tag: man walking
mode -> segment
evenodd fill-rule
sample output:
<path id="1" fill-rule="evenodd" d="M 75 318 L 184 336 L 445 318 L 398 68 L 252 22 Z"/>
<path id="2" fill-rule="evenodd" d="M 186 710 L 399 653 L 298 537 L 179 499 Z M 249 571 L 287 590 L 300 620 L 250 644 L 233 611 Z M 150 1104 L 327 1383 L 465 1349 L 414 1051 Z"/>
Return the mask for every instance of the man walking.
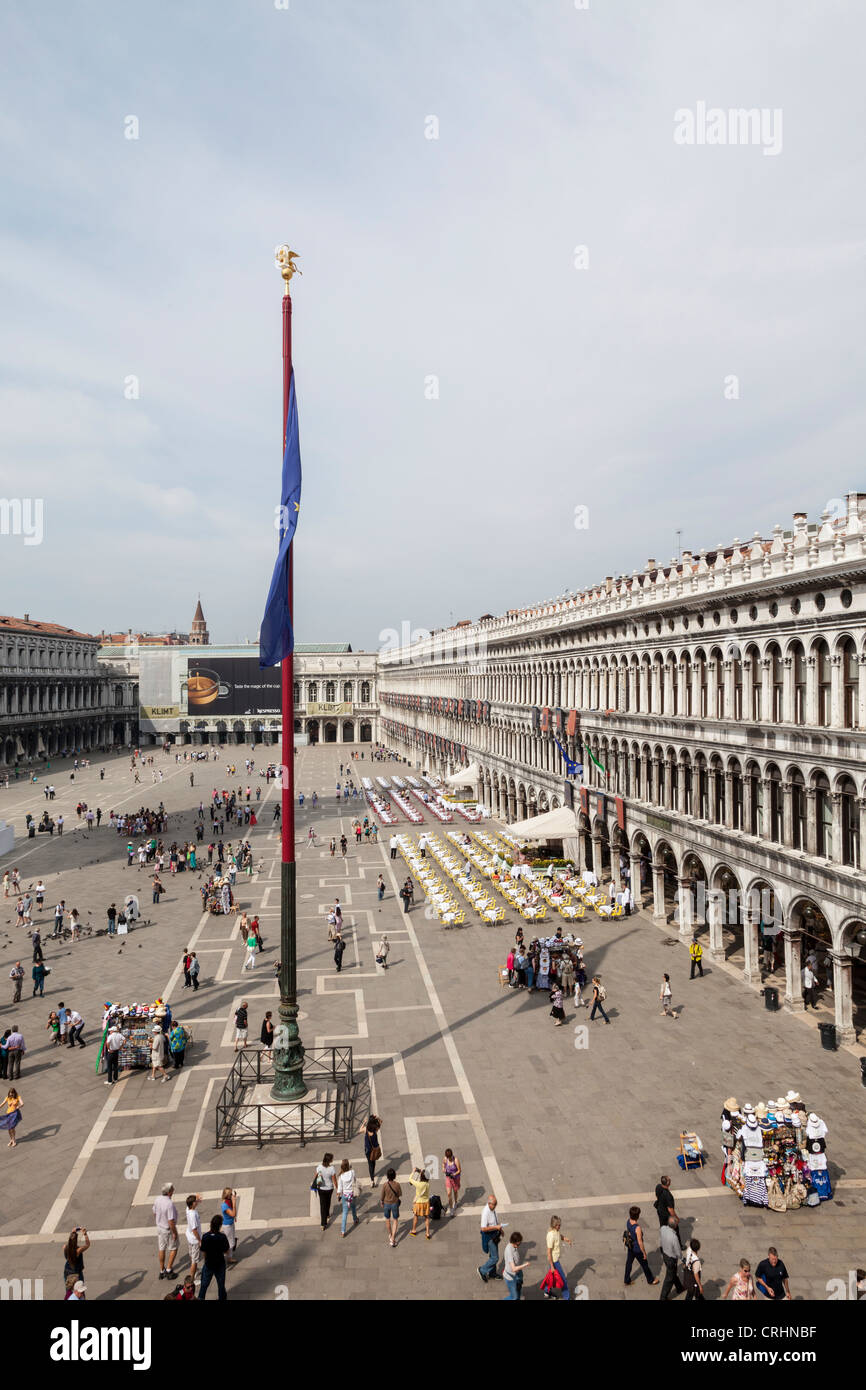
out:
<path id="1" fill-rule="evenodd" d="M 341 974 L 342 966 L 342 960 L 345 948 L 345 944 L 341 935 L 337 935 L 334 947 L 334 958 L 336 966 L 336 972 Z"/>
<path id="2" fill-rule="evenodd" d="M 817 977 L 808 961 L 802 971 L 804 1006 L 807 1007 L 812 1006 L 813 1010 L 817 1010 Z"/>
<path id="3" fill-rule="evenodd" d="M 108 934 L 110 937 L 115 935 L 116 929 L 116 924 L 117 912 L 116 905 L 113 901 L 109 906 L 106 913 L 108 925 Z"/>
<path id="4" fill-rule="evenodd" d="M 658 1217 L 660 1229 L 666 1226 L 671 1219 L 675 1229 L 679 1226 L 679 1216 L 675 1209 L 675 1200 L 670 1190 L 671 1178 L 666 1175 L 662 1175 L 655 1189 L 655 1198 L 654 1207 Z"/>
<path id="5" fill-rule="evenodd" d="M 390 859 L 395 860 L 397 856 L 398 842 L 396 835 L 393 834 L 389 842 L 390 854 Z"/>
<path id="6" fill-rule="evenodd" d="M 172 1199 L 174 1190 L 173 1185 L 169 1183 L 162 1186 L 161 1195 L 155 1199 L 152 1209 L 155 1219 L 158 1238 L 159 1278 L 172 1280 L 177 1277 L 173 1269 L 178 1247 L 177 1220 L 178 1215 L 176 1207 Z"/>
<path id="7" fill-rule="evenodd" d="M 672 1288 L 677 1293 L 683 1292 L 683 1287 L 678 1275 L 678 1267 L 681 1250 L 676 1228 L 676 1222 L 674 1217 L 670 1217 L 667 1223 L 660 1228 L 660 1244 L 665 1271 L 665 1276 L 660 1295 L 660 1301 L 667 1301 Z"/>
<path id="8" fill-rule="evenodd" d="M 106 1079 L 104 1084 L 109 1085 L 119 1080 L 119 1054 L 124 1042 L 119 1026 L 114 1024 L 110 1027 L 105 1046 L 104 1053 L 106 1064 Z"/>
<path id="9" fill-rule="evenodd" d="M 40 955 L 39 961 L 35 960 L 32 969 L 33 988 L 32 997 L 35 997 L 38 991 L 40 997 L 44 996 L 44 981 L 46 972 L 46 968 Z"/>
<path id="10" fill-rule="evenodd" d="M 53 935 L 55 938 L 60 936 L 62 931 L 65 912 L 65 900 L 60 900 L 55 907 L 54 916 L 54 930 Z"/>
<path id="11" fill-rule="evenodd" d="M 76 1043 L 83 1049 L 86 1045 L 81 1036 L 85 1021 L 81 1015 L 74 1008 L 69 1010 L 68 1033 L 70 1047 L 74 1047 Z"/>
<path id="12" fill-rule="evenodd" d="M 10 972 L 9 978 L 13 981 L 13 995 L 12 1002 L 16 1003 L 21 1001 L 22 982 L 24 977 L 24 970 L 20 962 L 21 961 L 17 961 Z"/>
<path id="13" fill-rule="evenodd" d="M 702 947 L 694 937 L 689 948 L 689 952 L 691 961 L 690 974 L 690 980 L 695 978 L 695 970 L 697 969 L 701 978 L 703 978 L 702 959 Z"/>
<path id="14" fill-rule="evenodd" d="M 18 1079 L 20 1075 L 21 1060 L 26 1051 L 25 1043 L 16 1023 L 12 1025 L 12 1031 L 7 1040 L 7 1074 L 9 1079 Z"/>
<path id="15" fill-rule="evenodd" d="M 191 988 L 190 968 L 192 963 L 192 958 L 187 947 L 182 959 L 182 967 L 184 978 L 184 988 Z"/>
<path id="16" fill-rule="evenodd" d="M 788 1272 L 775 1247 L 769 1247 L 767 1258 L 759 1263 L 755 1272 L 755 1282 L 762 1295 L 777 1302 L 791 1300 Z"/>
<path id="17" fill-rule="evenodd" d="M 202 1273 L 198 1298 L 205 1299 L 208 1288 L 212 1280 L 216 1279 L 219 1301 L 227 1301 L 225 1286 L 226 1264 L 226 1255 L 230 1248 L 228 1239 L 222 1232 L 223 1218 L 219 1213 L 211 1217 L 210 1230 L 201 1238 L 201 1250 L 203 1257 Z"/>
<path id="18" fill-rule="evenodd" d="M 43 953 L 41 943 L 41 933 L 38 927 L 31 934 L 32 955 L 33 963 L 43 961 Z"/>
<path id="19" fill-rule="evenodd" d="M 200 964 L 195 953 L 191 953 L 190 976 L 194 992 L 198 991 L 199 985 Z"/>
<path id="20" fill-rule="evenodd" d="M 483 1252 L 487 1258 L 485 1262 L 477 1268 L 477 1272 L 483 1283 L 498 1277 L 496 1271 L 499 1258 L 498 1247 L 503 1233 L 503 1229 L 497 1207 L 497 1197 L 491 1193 L 488 1197 L 486 1205 L 482 1213 L 480 1231 Z"/>

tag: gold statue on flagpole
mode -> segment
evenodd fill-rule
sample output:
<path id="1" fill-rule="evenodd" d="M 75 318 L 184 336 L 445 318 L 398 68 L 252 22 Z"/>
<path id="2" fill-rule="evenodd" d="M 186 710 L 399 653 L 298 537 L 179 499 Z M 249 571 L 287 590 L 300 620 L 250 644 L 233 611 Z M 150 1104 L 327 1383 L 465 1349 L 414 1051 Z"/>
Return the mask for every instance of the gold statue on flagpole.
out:
<path id="1" fill-rule="evenodd" d="M 275 248 L 275 265 L 280 272 L 284 281 L 284 294 L 290 294 L 290 281 L 294 275 L 303 273 L 295 263 L 299 253 L 292 251 L 286 243 Z"/>

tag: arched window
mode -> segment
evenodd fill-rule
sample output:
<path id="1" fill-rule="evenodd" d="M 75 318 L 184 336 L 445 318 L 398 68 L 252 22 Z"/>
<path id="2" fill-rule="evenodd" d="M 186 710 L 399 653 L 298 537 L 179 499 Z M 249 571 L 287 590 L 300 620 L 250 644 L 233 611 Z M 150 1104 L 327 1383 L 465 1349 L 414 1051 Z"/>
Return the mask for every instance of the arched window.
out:
<path id="1" fill-rule="evenodd" d="M 343 702 L 347 703 L 351 703 L 353 699 L 353 686 L 351 682 L 344 682 L 343 687 Z"/>
<path id="2" fill-rule="evenodd" d="M 333 681 L 327 681 L 325 684 L 325 702 L 335 702 L 336 698 L 336 683 Z"/>
<path id="3" fill-rule="evenodd" d="M 815 779 L 816 850 L 818 856 L 830 859 L 835 858 L 837 853 L 833 843 L 832 804 L 829 785 L 825 775 L 819 773 Z"/>
<path id="4" fill-rule="evenodd" d="M 740 763 L 734 758 L 728 767 L 731 774 L 730 787 L 732 806 L 732 816 L 731 821 L 733 829 L 739 831 L 744 829 L 743 822 L 743 782 Z"/>
<path id="5" fill-rule="evenodd" d="M 799 724 L 806 724 L 806 670 L 805 659 L 801 643 L 794 643 L 789 654 L 793 664 L 793 693 L 794 697 L 793 716 L 793 722 Z"/>
<path id="6" fill-rule="evenodd" d="M 780 650 L 776 644 L 771 644 L 767 654 L 770 661 L 770 671 L 772 695 L 771 714 L 774 723 L 782 722 L 783 715 L 783 670 Z"/>
<path id="7" fill-rule="evenodd" d="M 300 683 L 297 681 L 293 681 L 293 699 L 295 704 L 300 703 Z"/>
<path id="8" fill-rule="evenodd" d="M 856 729 L 859 725 L 859 678 L 856 646 L 852 639 L 847 639 L 842 650 L 843 672 L 843 719 L 845 728 Z"/>
<path id="9" fill-rule="evenodd" d="M 782 805 L 781 778 L 778 768 L 771 765 L 767 771 L 767 779 L 769 783 L 769 804 L 767 808 L 767 833 L 770 840 L 775 843 L 781 843 L 783 826 Z"/>
<path id="10" fill-rule="evenodd" d="M 792 842 L 793 848 L 804 852 L 807 846 L 805 785 L 803 775 L 798 769 L 794 769 L 791 774 L 791 794 Z"/>
<path id="11" fill-rule="evenodd" d="M 832 708 L 831 697 L 831 669 L 829 651 L 826 642 L 822 641 L 816 645 L 814 652 L 816 660 L 817 692 L 817 718 L 819 727 L 830 727 Z"/>
<path id="12" fill-rule="evenodd" d="M 370 682 L 364 680 L 361 684 L 360 702 L 365 704 L 370 702 Z"/>
<path id="13" fill-rule="evenodd" d="M 855 784 L 850 778 L 844 778 L 839 784 L 839 792 L 841 796 L 841 814 L 842 832 L 841 863 L 859 869 L 861 865 L 860 844 L 860 817 Z"/>
<path id="14" fill-rule="evenodd" d="M 308 687 L 308 701 L 314 703 L 318 701 L 318 681 L 310 681 Z"/>

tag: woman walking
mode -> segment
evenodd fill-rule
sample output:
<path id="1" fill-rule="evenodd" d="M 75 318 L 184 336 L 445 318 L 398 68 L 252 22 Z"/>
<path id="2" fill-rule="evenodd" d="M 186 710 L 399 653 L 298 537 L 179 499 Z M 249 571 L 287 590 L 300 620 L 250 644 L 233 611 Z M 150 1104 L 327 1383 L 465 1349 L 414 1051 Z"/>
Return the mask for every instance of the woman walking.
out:
<path id="1" fill-rule="evenodd" d="M 570 1296 L 566 1274 L 561 1262 L 562 1243 L 573 1244 L 570 1239 L 561 1234 L 561 1219 L 557 1216 L 552 1216 L 550 1222 L 550 1226 L 547 1234 L 546 1241 L 548 1268 L 558 1274 L 562 1281 L 562 1301 L 570 1301 Z M 551 1300 L 554 1296 L 553 1292 L 545 1291 L 545 1297 Z"/>
<path id="2" fill-rule="evenodd" d="M 166 1039 L 161 1027 L 157 1025 L 153 1027 L 151 1042 L 151 1073 L 148 1079 L 155 1080 L 157 1069 L 161 1070 L 162 1074 L 161 1080 L 163 1084 L 170 1077 L 165 1065 Z"/>
<path id="3" fill-rule="evenodd" d="M 730 1293 L 732 1300 L 755 1300 L 757 1296 L 754 1283 L 752 1278 L 750 1262 L 746 1259 L 740 1259 L 738 1271 L 730 1278 L 721 1298 L 726 1301 Z"/>
<path id="4" fill-rule="evenodd" d="M 417 1235 L 417 1227 L 419 1219 L 423 1218 L 425 1222 L 425 1232 L 427 1240 L 431 1239 L 430 1231 L 429 1198 L 430 1183 L 425 1169 L 414 1168 L 409 1180 L 415 1190 L 413 1206 L 413 1225 L 410 1233 L 411 1237 Z"/>
<path id="5" fill-rule="evenodd" d="M 221 1202 L 222 1232 L 227 1237 L 229 1248 L 229 1257 L 227 1261 L 229 1265 L 235 1265 L 234 1252 L 237 1246 L 236 1223 L 238 1203 L 237 1198 L 237 1192 L 229 1187 L 223 1189 Z"/>
<path id="6" fill-rule="evenodd" d="M 5 1129 L 11 1134 L 7 1147 L 15 1147 L 17 1143 L 15 1132 L 20 1122 L 22 1099 L 14 1087 L 7 1092 L 6 1101 L 6 1113 L 0 1120 L 0 1129 Z"/>
<path id="7" fill-rule="evenodd" d="M 558 985 L 554 985 L 551 994 L 552 1007 L 550 1011 L 550 1016 L 556 1020 L 555 1026 L 562 1026 L 565 1020 L 565 1014 L 563 1004 L 563 995 L 562 990 Z"/>
<path id="8" fill-rule="evenodd" d="M 372 1186 L 376 1186 L 375 1173 L 376 1161 L 382 1157 L 382 1153 L 380 1137 L 381 1119 L 373 1113 L 369 1115 L 365 1129 L 364 1144 L 368 1167 L 368 1171 Z"/>
<path id="9" fill-rule="evenodd" d="M 610 1021 L 603 1007 L 606 996 L 606 992 L 601 982 L 600 976 L 596 975 L 592 977 L 593 1000 L 590 1015 L 590 1021 L 594 1020 L 597 1009 L 608 1025 Z"/>
<path id="10" fill-rule="evenodd" d="M 84 1280 L 84 1254 L 90 1247 L 91 1242 L 86 1228 L 75 1227 L 63 1248 L 64 1260 L 64 1274 L 65 1291 L 68 1292 L 78 1280 Z"/>
<path id="11" fill-rule="evenodd" d="M 355 1174 L 348 1159 L 342 1159 L 340 1173 L 337 1180 L 337 1191 L 342 1207 L 341 1236 L 345 1239 L 349 1212 L 351 1210 L 354 1226 L 359 1224 L 356 1207 L 356 1179 Z"/>
<path id="12" fill-rule="evenodd" d="M 635 1262 L 639 1265 L 650 1285 L 658 1284 L 659 1280 L 653 1277 L 648 1261 L 641 1227 L 639 1223 L 640 1206 L 632 1206 L 629 1210 L 628 1218 L 623 1235 L 623 1242 L 627 1251 L 624 1278 L 624 1284 L 627 1288 L 632 1283 L 631 1274 L 632 1267 Z"/>
<path id="13" fill-rule="evenodd" d="M 319 1198 L 321 1228 L 323 1232 L 327 1229 L 332 1198 L 337 1188 L 336 1170 L 333 1164 L 333 1154 L 327 1151 L 323 1156 L 322 1162 L 317 1166 L 313 1184 Z"/>
<path id="14" fill-rule="evenodd" d="M 381 964 L 384 970 L 388 968 L 388 962 L 387 960 L 390 949 L 390 944 L 387 935 L 383 934 L 375 949 L 375 959 L 377 964 Z"/>
<path id="15" fill-rule="evenodd" d="M 459 1160 L 454 1154 L 452 1148 L 446 1148 L 444 1152 L 443 1165 L 447 1202 L 448 1214 L 453 1215 L 456 1211 L 458 1203 L 462 1171 Z"/>
<path id="16" fill-rule="evenodd" d="M 659 1013 L 674 1018 L 678 1017 L 672 1011 L 671 1005 L 672 993 L 669 974 L 665 973 L 661 984 L 659 997 L 662 1006 Z"/>
<path id="17" fill-rule="evenodd" d="M 377 889 L 378 901 L 382 902 L 385 892 L 385 882 L 382 874 L 379 874 L 377 881 Z"/>
<path id="18" fill-rule="evenodd" d="M 274 1027 L 272 1020 L 272 1011 L 267 1011 L 261 1026 L 260 1040 L 268 1060 L 272 1060 L 272 1054 Z"/>
<path id="19" fill-rule="evenodd" d="M 390 1248 L 396 1248 L 399 1214 L 402 1195 L 402 1187 L 396 1179 L 396 1170 L 392 1167 L 386 1171 L 386 1179 L 381 1190 L 380 1200 L 386 1222 Z"/>

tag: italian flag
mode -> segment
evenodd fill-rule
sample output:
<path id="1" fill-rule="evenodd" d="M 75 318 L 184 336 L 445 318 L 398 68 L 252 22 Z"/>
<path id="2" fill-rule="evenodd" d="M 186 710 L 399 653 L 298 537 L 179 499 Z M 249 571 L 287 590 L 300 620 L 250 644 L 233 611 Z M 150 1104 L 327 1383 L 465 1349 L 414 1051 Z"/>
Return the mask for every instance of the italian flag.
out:
<path id="1" fill-rule="evenodd" d="M 602 764 L 596 759 L 588 745 L 587 744 L 586 750 L 590 760 L 602 773 L 606 775 L 606 770 Z"/>

